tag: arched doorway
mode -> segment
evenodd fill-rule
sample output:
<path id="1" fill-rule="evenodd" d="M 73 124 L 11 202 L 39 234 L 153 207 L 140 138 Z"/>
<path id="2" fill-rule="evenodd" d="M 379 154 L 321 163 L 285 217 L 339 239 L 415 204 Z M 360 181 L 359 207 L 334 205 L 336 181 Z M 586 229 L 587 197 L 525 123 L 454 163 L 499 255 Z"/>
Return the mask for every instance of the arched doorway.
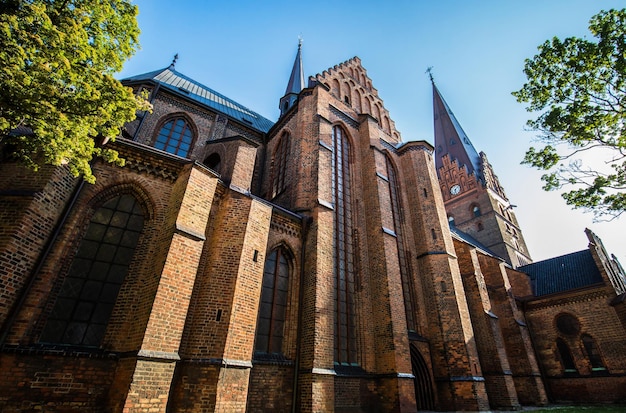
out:
<path id="1" fill-rule="evenodd" d="M 431 376 L 427 365 L 418 348 L 413 343 L 410 346 L 412 369 L 413 374 L 415 377 L 414 382 L 417 410 L 435 410 L 435 401 Z"/>

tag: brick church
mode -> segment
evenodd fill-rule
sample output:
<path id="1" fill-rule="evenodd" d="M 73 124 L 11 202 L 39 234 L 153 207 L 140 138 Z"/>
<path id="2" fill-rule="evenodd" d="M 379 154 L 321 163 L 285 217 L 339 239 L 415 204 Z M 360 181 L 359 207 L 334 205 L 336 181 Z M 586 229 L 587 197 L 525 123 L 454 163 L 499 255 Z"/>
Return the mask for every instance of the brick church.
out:
<path id="1" fill-rule="evenodd" d="M 3 159 L 0 166 L 0 412 L 382 412 L 516 410 L 528 405 L 626 401 L 626 279 L 622 267 L 590 230 L 588 249 L 533 264 L 513 208 L 485 154 L 476 150 L 433 82 L 435 145 L 422 140 L 403 141 L 358 56 L 305 80 L 300 45 L 276 123 L 169 67 L 123 80 L 128 87 L 149 92 L 154 111 L 139 114 L 110 145 L 127 161 L 123 168 L 97 159 L 91 164 L 97 183 L 88 185 L 62 167 L 48 167 L 36 173 Z"/>

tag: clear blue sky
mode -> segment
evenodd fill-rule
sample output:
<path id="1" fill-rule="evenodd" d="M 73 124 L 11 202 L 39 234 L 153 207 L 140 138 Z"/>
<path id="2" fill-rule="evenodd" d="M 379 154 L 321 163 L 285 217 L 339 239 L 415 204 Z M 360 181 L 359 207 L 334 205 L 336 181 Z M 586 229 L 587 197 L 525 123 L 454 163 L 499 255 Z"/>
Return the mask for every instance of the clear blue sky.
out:
<path id="1" fill-rule="evenodd" d="M 134 0 L 140 9 L 141 49 L 126 65 L 119 78 L 167 67 L 175 54 L 180 54 L 176 69 L 272 120 L 279 116 L 278 103 L 285 90 L 297 48 L 298 36 L 302 36 L 305 76 L 313 75 L 358 55 L 404 140 L 433 140 L 432 88 L 425 72 L 431 65 L 439 89 L 477 149 L 486 152 L 512 203 L 518 206 L 516 213 L 533 259 L 540 260 L 587 248 L 584 230 L 588 226 L 602 238 L 607 249 L 626 266 L 626 246 L 621 240 L 626 232 L 626 217 L 609 223 L 594 223 L 590 214 L 570 210 L 557 193 L 547 193 L 541 190 L 540 172 L 519 164 L 536 133 L 525 130 L 525 122 L 531 115 L 512 97 L 511 92 L 520 88 L 526 80 L 522 71 L 525 58 L 533 57 L 539 44 L 552 37 L 588 36 L 588 19 L 602 9 L 626 7 L 624 2 L 601 0 L 550 0 L 500 1 L 490 0 L 324 1 L 308 2 L 284 1 Z"/>

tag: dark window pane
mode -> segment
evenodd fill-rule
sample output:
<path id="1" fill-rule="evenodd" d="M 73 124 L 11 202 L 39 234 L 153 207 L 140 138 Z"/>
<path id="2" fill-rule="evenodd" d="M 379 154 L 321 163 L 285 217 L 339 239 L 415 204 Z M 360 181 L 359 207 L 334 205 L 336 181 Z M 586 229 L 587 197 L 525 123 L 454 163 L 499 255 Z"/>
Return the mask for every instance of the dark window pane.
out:
<path id="1" fill-rule="evenodd" d="M 101 262 L 94 262 L 90 275 L 90 278 L 96 280 L 102 281 L 106 279 L 108 272 L 110 268 L 110 264 L 109 263 Z"/>
<path id="2" fill-rule="evenodd" d="M 128 265 L 132 259 L 143 224 L 142 208 L 138 206 L 135 198 L 129 195 L 124 195 L 108 201 L 95 212 L 68 273 L 61 287 L 52 310 L 41 335 L 41 341 L 90 346 L 98 346 L 101 342 L 121 285 L 128 270 Z"/>
<path id="3" fill-rule="evenodd" d="M 107 243 L 114 244 L 119 244 L 121 239 L 124 232 L 125 231 L 121 228 L 109 227 L 104 236 L 103 241 Z"/>
<path id="4" fill-rule="evenodd" d="M 63 282 L 60 293 L 60 297 L 75 296 L 77 297 L 79 295 L 83 285 L 84 281 L 78 278 L 69 277 Z"/>
<path id="5" fill-rule="evenodd" d="M 113 261 L 113 257 L 115 256 L 116 250 L 116 246 L 107 244 L 100 244 L 100 245 L 96 259 L 99 261 L 109 262 Z"/>
<path id="6" fill-rule="evenodd" d="M 89 346 L 98 346 L 103 338 L 105 331 L 105 325 L 99 324 L 90 324 L 88 327 L 83 340 L 83 344 Z"/>
<path id="7" fill-rule="evenodd" d="M 102 285 L 102 283 L 98 281 L 87 281 L 84 286 L 80 295 L 81 300 L 95 301 L 98 299 Z"/>
<path id="8" fill-rule="evenodd" d="M 85 236 L 85 239 L 93 240 L 95 241 L 99 241 L 103 239 L 107 226 L 103 224 L 94 224 L 89 226 L 88 230 Z"/>
<path id="9" fill-rule="evenodd" d="M 125 265 L 112 265 L 109 272 L 107 281 L 114 283 L 121 284 L 123 281 L 125 277 L 128 270 L 128 267 Z"/>
<path id="10" fill-rule="evenodd" d="M 134 250 L 133 248 L 129 248 L 123 247 L 120 246 L 117 251 L 116 255 L 115 256 L 115 262 L 119 264 L 129 264 L 132 258 Z"/>
<path id="11" fill-rule="evenodd" d="M 79 321 L 86 321 L 91 318 L 94 307 L 94 303 L 91 302 L 79 301 L 73 316 L 73 319 Z"/>
<path id="12" fill-rule="evenodd" d="M 99 243 L 92 241 L 84 240 L 78 252 L 77 256 L 82 258 L 91 259 L 95 258 L 98 251 Z"/>
<path id="13" fill-rule="evenodd" d="M 114 212 L 110 210 L 105 208 L 100 208 L 100 209 L 96 211 L 92 219 L 93 224 L 94 223 L 99 223 L 101 224 L 108 225 L 111 217 L 113 213 Z"/>
<path id="14" fill-rule="evenodd" d="M 119 284 L 112 284 L 108 283 L 106 284 L 105 284 L 102 290 L 102 294 L 100 298 L 101 303 L 102 302 L 109 303 L 114 303 L 115 300 L 117 296 L 119 289 Z"/>
<path id="15" fill-rule="evenodd" d="M 92 321 L 93 323 L 106 324 L 109 318 L 113 308 L 113 303 L 98 303 L 93 313 Z"/>
<path id="16" fill-rule="evenodd" d="M 120 228 L 125 228 L 127 224 L 127 222 L 130 216 L 130 214 L 123 212 L 118 211 L 112 217 L 110 225 Z"/>
<path id="17" fill-rule="evenodd" d="M 87 328 L 87 323 L 72 322 L 68 324 L 62 339 L 62 342 L 72 344 L 81 344 L 85 332 Z"/>

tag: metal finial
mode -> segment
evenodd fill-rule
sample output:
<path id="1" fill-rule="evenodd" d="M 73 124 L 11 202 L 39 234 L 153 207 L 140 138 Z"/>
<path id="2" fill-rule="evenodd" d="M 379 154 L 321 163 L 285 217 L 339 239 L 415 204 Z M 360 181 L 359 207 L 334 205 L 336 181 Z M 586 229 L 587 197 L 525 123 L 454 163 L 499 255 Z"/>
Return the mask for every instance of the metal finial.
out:
<path id="1" fill-rule="evenodd" d="M 434 78 L 432 72 L 433 66 L 429 66 L 426 71 L 425 73 L 428 73 L 430 79 L 433 84 L 434 84 Z"/>
<path id="2" fill-rule="evenodd" d="M 298 41 L 299 41 L 298 46 L 299 50 L 301 48 L 303 40 L 302 35 L 301 33 L 298 37 Z"/>
<path id="3" fill-rule="evenodd" d="M 178 53 L 176 53 L 169 68 L 172 69 L 174 69 L 179 56 L 178 57 Z"/>

